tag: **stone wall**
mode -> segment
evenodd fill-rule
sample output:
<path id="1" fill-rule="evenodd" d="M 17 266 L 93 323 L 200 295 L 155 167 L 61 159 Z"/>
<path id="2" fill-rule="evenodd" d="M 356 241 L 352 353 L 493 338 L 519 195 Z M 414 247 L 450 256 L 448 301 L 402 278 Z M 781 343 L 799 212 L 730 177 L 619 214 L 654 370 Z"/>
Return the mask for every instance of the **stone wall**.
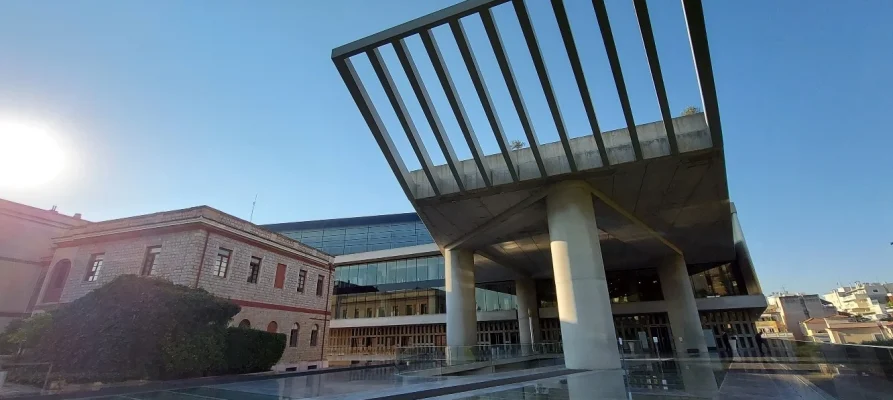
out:
<path id="1" fill-rule="evenodd" d="M 140 274 L 148 247 L 161 245 L 161 252 L 158 256 L 153 275 L 167 279 L 177 284 L 190 286 L 194 285 L 198 262 L 206 233 L 200 229 L 187 231 L 144 236 L 90 243 L 74 247 L 62 247 L 55 252 L 48 276 L 52 276 L 54 267 L 64 259 L 68 259 L 73 263 L 59 302 L 65 303 L 70 302 L 111 281 L 117 276 L 127 274 Z M 91 257 L 96 254 L 103 254 L 103 264 L 96 280 L 91 282 L 85 280 L 90 267 Z"/>

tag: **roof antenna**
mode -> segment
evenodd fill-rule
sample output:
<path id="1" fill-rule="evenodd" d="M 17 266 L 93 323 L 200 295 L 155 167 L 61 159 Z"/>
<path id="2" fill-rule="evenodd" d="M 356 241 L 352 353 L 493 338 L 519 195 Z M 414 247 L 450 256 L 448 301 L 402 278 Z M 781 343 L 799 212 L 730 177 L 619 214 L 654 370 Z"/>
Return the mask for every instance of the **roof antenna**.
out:
<path id="1" fill-rule="evenodd" d="M 255 209 L 256 202 L 257 200 L 258 194 L 256 193 L 254 200 L 252 203 L 251 214 L 250 212 L 249 222 L 252 222 L 253 218 L 253 214 Z"/>

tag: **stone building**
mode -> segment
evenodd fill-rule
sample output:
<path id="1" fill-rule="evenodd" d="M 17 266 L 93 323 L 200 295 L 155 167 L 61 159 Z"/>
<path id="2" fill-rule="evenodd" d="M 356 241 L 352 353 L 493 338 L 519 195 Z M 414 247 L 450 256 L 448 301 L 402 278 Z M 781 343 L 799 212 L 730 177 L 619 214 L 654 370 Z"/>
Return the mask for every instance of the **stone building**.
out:
<path id="1" fill-rule="evenodd" d="M 40 291 L 38 309 L 44 309 L 72 301 L 124 274 L 136 274 L 164 278 L 178 284 L 201 288 L 240 305 L 243 310 L 233 318 L 232 324 L 286 334 L 289 338 L 282 359 L 273 369 L 301 370 L 326 367 L 323 347 L 328 321 L 328 299 L 332 289 L 332 256 L 284 236 L 260 228 L 255 225 L 206 206 L 191 208 L 100 222 L 72 228 L 53 240 L 54 250 L 49 274 Z"/>
<path id="2" fill-rule="evenodd" d="M 52 238 L 61 235 L 71 227 L 87 224 L 79 215 L 69 216 L 58 213 L 55 209 L 49 210 L 41 209 L 5 200 L 0 199 L 0 332 L 10 321 L 28 316 L 36 303 L 37 290 L 44 280 L 52 254 Z"/>

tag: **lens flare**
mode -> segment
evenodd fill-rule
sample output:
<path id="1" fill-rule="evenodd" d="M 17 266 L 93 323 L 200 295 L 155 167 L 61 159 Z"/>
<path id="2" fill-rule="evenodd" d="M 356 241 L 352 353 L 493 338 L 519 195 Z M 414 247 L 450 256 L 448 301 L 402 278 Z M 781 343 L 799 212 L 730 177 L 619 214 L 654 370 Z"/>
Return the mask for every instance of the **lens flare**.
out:
<path id="1" fill-rule="evenodd" d="M 23 189 L 38 187 L 52 181 L 62 170 L 65 163 L 64 152 L 54 137 L 52 131 L 45 126 L 36 123 L 0 120 L 0 188 Z"/>

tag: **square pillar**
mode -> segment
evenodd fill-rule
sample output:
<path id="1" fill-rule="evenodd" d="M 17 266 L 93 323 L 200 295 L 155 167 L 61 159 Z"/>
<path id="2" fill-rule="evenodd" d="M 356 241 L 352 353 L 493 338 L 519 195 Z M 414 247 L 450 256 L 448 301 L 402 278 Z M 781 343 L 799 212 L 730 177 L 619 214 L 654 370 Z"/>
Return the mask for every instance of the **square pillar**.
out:
<path id="1" fill-rule="evenodd" d="M 658 268 L 658 273 L 662 290 L 667 306 L 667 311 L 677 355 L 684 357 L 697 354 L 707 355 L 707 348 L 690 280 L 683 256 L 673 256 L 664 261 Z"/>
<path id="2" fill-rule="evenodd" d="M 445 262 L 446 320 L 446 337 L 448 346 L 473 346 L 477 345 L 475 285 L 473 251 L 461 249 L 444 249 Z"/>
<path id="3" fill-rule="evenodd" d="M 547 212 L 551 251 L 566 368 L 600 370 L 621 368 L 608 289 L 591 194 L 588 183 L 580 181 L 560 182 L 547 197 Z"/>

